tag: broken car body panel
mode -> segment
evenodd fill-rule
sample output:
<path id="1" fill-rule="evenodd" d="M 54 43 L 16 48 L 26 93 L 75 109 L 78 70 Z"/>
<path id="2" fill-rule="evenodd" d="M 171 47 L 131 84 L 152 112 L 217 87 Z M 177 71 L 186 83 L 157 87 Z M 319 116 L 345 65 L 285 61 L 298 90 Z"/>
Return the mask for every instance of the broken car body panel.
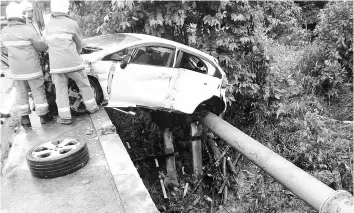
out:
<path id="1" fill-rule="evenodd" d="M 167 108 L 174 109 L 190 114 L 193 113 L 195 109 L 198 105 L 204 101 L 209 99 L 213 96 L 220 97 L 220 84 L 219 80 L 211 76 L 205 75 L 201 75 L 195 72 L 191 72 L 188 70 L 182 68 L 178 68 L 177 71 L 178 72 L 173 91 L 171 91 L 170 98 L 174 101 Z"/>

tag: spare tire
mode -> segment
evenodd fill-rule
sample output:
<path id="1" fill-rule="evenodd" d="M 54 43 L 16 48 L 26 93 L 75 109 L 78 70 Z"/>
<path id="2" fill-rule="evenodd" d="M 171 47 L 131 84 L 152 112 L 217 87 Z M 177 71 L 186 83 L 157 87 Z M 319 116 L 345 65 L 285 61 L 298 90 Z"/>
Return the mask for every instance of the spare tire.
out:
<path id="1" fill-rule="evenodd" d="M 41 178 L 53 178 L 63 176 L 74 172 L 85 166 L 89 160 L 89 153 L 88 148 L 86 142 L 71 138 L 66 138 L 64 139 L 58 139 L 39 144 L 30 149 L 27 153 L 26 157 L 29 168 L 31 173 L 34 177 Z"/>

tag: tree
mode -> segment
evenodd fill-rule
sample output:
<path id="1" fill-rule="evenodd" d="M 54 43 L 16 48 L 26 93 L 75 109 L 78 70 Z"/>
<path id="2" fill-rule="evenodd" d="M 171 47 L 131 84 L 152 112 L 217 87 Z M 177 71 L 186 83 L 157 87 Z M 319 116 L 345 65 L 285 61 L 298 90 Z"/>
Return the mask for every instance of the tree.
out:
<path id="1" fill-rule="evenodd" d="M 319 21 L 319 19 L 318 15 L 321 9 L 323 9 L 327 2 L 328 1 L 295 1 L 296 4 L 300 6 L 302 11 L 301 14 L 302 18 L 301 21 L 304 28 L 307 29 L 314 30 L 316 26 Z"/>
<path id="2" fill-rule="evenodd" d="M 326 7 L 319 14 L 320 21 L 316 27 L 315 31 L 318 35 L 317 41 L 320 45 L 324 46 L 331 60 L 337 60 L 341 65 L 343 69 L 341 72 L 346 75 L 347 81 L 352 82 L 353 78 L 352 74 L 353 66 L 353 1 L 337 1 L 327 4 Z"/>

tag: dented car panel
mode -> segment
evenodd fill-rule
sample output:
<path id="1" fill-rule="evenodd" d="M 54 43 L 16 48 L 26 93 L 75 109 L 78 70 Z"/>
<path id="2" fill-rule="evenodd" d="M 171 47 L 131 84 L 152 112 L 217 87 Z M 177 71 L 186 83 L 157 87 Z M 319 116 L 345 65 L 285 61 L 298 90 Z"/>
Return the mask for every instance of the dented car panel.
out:
<path id="1" fill-rule="evenodd" d="M 169 80 L 173 73 L 173 68 L 160 67 L 139 65 L 140 64 L 129 64 L 125 69 L 121 69 L 119 65 L 116 67 L 112 82 L 111 91 L 111 95 L 109 103 L 108 101 L 108 106 L 113 106 L 125 105 L 134 106 L 138 105 L 155 107 L 159 107 L 163 106 L 164 101 L 167 91 L 169 84 Z"/>
<path id="2" fill-rule="evenodd" d="M 198 73 L 181 68 L 175 70 L 178 72 L 173 89 L 171 92 L 170 97 L 173 101 L 168 108 L 172 109 L 176 109 L 189 114 L 193 113 L 197 106 L 204 101 L 209 99 L 213 96 L 220 97 L 220 80 L 212 76 L 206 75 L 201 75 Z"/>
<path id="3" fill-rule="evenodd" d="M 107 88 L 108 88 L 108 74 L 110 69 L 113 65 L 116 62 L 108 61 L 103 61 L 99 60 L 97 61 L 91 65 L 93 71 L 96 75 L 98 80 L 100 83 L 104 98 L 105 102 L 109 100 L 109 96 Z"/>

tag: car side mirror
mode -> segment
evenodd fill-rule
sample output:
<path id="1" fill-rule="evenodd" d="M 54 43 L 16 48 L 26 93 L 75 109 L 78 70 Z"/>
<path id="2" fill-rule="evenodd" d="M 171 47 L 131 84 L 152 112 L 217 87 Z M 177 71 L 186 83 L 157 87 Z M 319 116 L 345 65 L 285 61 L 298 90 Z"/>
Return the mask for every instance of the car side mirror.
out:
<path id="1" fill-rule="evenodd" d="M 124 57 L 122 63 L 120 65 L 121 69 L 125 69 L 128 64 L 129 64 L 131 59 L 131 55 L 126 55 L 128 56 Z"/>

